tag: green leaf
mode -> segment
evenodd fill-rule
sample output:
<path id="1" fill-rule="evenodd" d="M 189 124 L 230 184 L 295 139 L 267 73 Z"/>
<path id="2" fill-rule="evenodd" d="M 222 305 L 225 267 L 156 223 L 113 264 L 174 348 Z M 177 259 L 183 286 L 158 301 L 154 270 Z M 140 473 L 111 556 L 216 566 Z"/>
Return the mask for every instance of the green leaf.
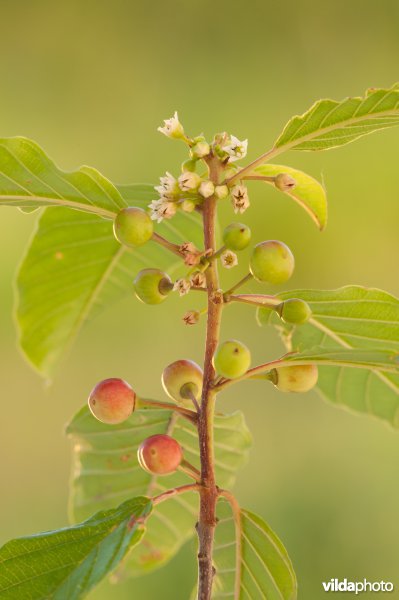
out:
<path id="1" fill-rule="evenodd" d="M 121 504 L 118 508 L 103 512 L 99 512 L 81 524 L 67 528 L 12 540 L 4 545 L 0 550 L 0 597 L 4 600 L 41 600 L 45 599 L 60 600 L 77 600 L 85 595 L 108 574 L 114 570 L 130 549 L 140 541 L 144 533 L 143 522 L 151 512 L 152 504 L 148 498 L 138 497 Z"/>
<path id="2" fill-rule="evenodd" d="M 176 258 L 152 240 L 140 249 L 132 250 L 120 245 L 114 238 L 111 221 L 96 215 L 59 207 L 46 209 L 39 219 L 36 231 L 20 268 L 17 279 L 17 319 L 21 346 L 30 363 L 43 375 L 51 378 L 60 359 L 72 343 L 85 321 L 99 311 L 132 291 L 132 282 L 139 269 L 154 266 L 168 271 L 176 265 Z M 170 223 L 163 224 L 159 229 L 160 233 L 176 243 L 190 240 L 201 246 L 202 229 L 199 217 L 181 213 Z M 120 187 L 124 196 L 123 204 L 132 203 L 138 206 L 146 206 L 153 196 L 153 187 L 149 185 Z"/>
<path id="3" fill-rule="evenodd" d="M 116 426 L 107 426 L 94 419 L 86 406 L 73 419 L 67 430 L 73 441 L 73 475 L 70 507 L 75 519 L 81 520 L 96 507 L 107 508 L 124 499 L 139 494 L 152 495 L 161 493 L 168 489 L 187 483 L 187 476 L 180 472 L 165 477 L 155 477 L 142 470 L 137 461 L 137 447 L 146 437 L 159 433 L 169 433 L 182 444 L 186 460 L 199 468 L 199 458 L 197 433 L 188 421 L 177 417 L 171 411 L 150 409 L 137 411 L 126 422 Z M 195 532 L 194 527 L 198 514 L 198 494 L 186 494 L 171 498 L 156 507 L 147 525 L 147 532 L 141 545 L 134 550 L 129 557 L 127 567 L 131 574 L 138 575 L 156 568 L 168 561 Z M 247 461 L 251 439 L 241 412 L 227 416 L 217 415 L 215 419 L 215 460 L 218 482 L 221 486 L 230 488 L 234 483 L 237 469 Z"/>
<path id="4" fill-rule="evenodd" d="M 62 171 L 50 160 L 39 146 L 32 141 L 22 137 L 0 138 L 0 205 L 16 206 L 29 210 L 44 206 L 60 206 L 73 208 L 112 219 L 125 204 L 120 194 L 112 184 L 96 170 L 90 167 L 83 166 L 78 170 L 70 173 Z"/>
<path id="5" fill-rule="evenodd" d="M 258 320 L 265 323 L 272 321 L 281 331 L 288 350 L 297 351 L 310 350 L 317 345 L 331 351 L 346 349 L 375 352 L 388 351 L 394 356 L 399 352 L 399 300 L 384 291 L 356 286 L 348 286 L 335 290 L 296 290 L 278 294 L 282 300 L 289 298 L 301 298 L 310 304 L 312 311 L 312 318 L 307 324 L 296 327 L 288 326 L 270 316 L 270 312 L 262 308 L 258 312 Z M 399 374 L 392 372 L 383 372 L 373 369 L 348 369 L 343 366 L 320 366 L 319 371 L 318 392 L 325 398 L 344 407 L 380 418 L 399 428 Z"/>
<path id="6" fill-rule="evenodd" d="M 277 366 L 288 366 L 293 363 L 300 365 L 313 364 L 319 365 L 336 366 L 371 369 L 399 374 L 399 353 L 388 350 L 347 349 L 330 349 L 322 347 L 316 347 L 309 350 L 304 350 L 281 358 Z"/>
<path id="7" fill-rule="evenodd" d="M 218 506 L 218 514 L 219 520 L 216 532 L 214 555 L 214 562 L 216 570 L 212 600 L 226 598 L 252 600 L 295 600 L 297 596 L 297 584 L 295 574 L 287 552 L 282 543 L 261 517 L 249 511 L 236 507 L 234 517 L 230 505 L 222 499 Z"/>
<path id="8" fill-rule="evenodd" d="M 340 102 L 327 99 L 318 101 L 306 112 L 302 115 L 293 117 L 285 127 L 282 133 L 275 143 L 275 148 L 280 152 L 290 150 L 325 150 L 344 145 L 372 132 L 394 126 L 399 124 L 399 88 L 395 86 L 389 89 L 369 89 L 363 97 L 347 98 Z"/>
<path id="9" fill-rule="evenodd" d="M 282 173 L 286 173 L 292 177 L 296 182 L 296 186 L 290 191 L 284 192 L 293 199 L 309 214 L 312 219 L 321 230 L 325 228 L 327 221 L 327 201 L 325 189 L 319 182 L 312 177 L 301 171 L 290 167 L 279 165 L 264 164 L 254 170 L 254 173 L 265 176 L 272 177 Z M 273 182 L 265 182 L 275 187 Z"/>

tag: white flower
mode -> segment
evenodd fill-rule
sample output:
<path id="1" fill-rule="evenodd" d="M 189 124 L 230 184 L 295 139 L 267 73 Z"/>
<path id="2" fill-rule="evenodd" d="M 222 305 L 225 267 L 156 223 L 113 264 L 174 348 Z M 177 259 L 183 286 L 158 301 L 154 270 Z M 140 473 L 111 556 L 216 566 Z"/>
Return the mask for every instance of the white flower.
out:
<path id="1" fill-rule="evenodd" d="M 232 188 L 231 192 L 233 208 L 235 213 L 243 213 L 250 205 L 247 188 L 243 185 L 237 185 Z"/>
<path id="2" fill-rule="evenodd" d="M 234 267 L 238 264 L 238 260 L 237 255 L 233 252 L 229 250 L 226 250 L 226 251 L 222 253 L 220 258 L 223 266 L 229 269 Z"/>
<path id="3" fill-rule="evenodd" d="M 160 185 L 153 188 L 159 193 L 161 197 L 173 197 L 177 190 L 177 180 L 167 171 L 164 177 L 160 177 Z"/>
<path id="4" fill-rule="evenodd" d="M 178 279 L 175 283 L 174 282 L 173 291 L 178 291 L 180 296 L 186 295 L 190 290 L 191 286 L 190 282 L 185 279 L 181 278 L 183 279 Z"/>
<path id="5" fill-rule="evenodd" d="M 226 145 L 222 146 L 222 150 L 226 152 L 229 155 L 231 163 L 232 162 L 239 160 L 245 157 L 247 153 L 248 140 L 244 140 L 242 141 L 238 140 L 235 136 L 231 135 Z"/>
<path id="6" fill-rule="evenodd" d="M 205 287 L 206 283 L 206 279 L 205 275 L 201 271 L 197 271 L 191 275 L 190 280 L 191 285 L 195 287 Z"/>
<path id="7" fill-rule="evenodd" d="M 212 196 L 215 190 L 215 188 L 214 184 L 210 181 L 204 181 L 200 184 L 199 189 L 199 193 L 205 198 Z"/>
<path id="8" fill-rule="evenodd" d="M 159 131 L 168 137 L 175 138 L 180 138 L 184 136 L 184 130 L 182 125 L 179 121 L 177 112 L 175 112 L 173 117 L 164 121 L 164 127 L 158 127 L 158 131 Z"/>
<path id="9" fill-rule="evenodd" d="M 176 204 L 166 199 L 161 197 L 160 199 L 152 201 L 149 206 L 151 210 L 150 216 L 152 220 L 156 220 L 159 224 L 163 219 L 170 219 L 175 215 L 176 211 Z"/>
<path id="10" fill-rule="evenodd" d="M 190 191 L 197 190 L 201 182 L 201 177 L 197 173 L 193 172 L 185 171 L 178 179 L 179 186 L 182 191 Z"/>

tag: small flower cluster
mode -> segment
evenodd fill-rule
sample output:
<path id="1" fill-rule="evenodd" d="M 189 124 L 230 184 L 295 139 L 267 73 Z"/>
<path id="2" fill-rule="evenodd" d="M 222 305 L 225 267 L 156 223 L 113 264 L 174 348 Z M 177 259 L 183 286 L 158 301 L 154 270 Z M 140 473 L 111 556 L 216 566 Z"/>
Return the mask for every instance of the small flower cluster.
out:
<path id="1" fill-rule="evenodd" d="M 170 138 L 181 139 L 189 145 L 190 159 L 183 164 L 182 173 L 177 179 L 168 172 L 160 179 L 160 185 L 155 187 L 160 197 L 152 201 L 149 206 L 151 219 L 159 223 L 164 219 L 169 219 L 173 217 L 179 208 L 187 212 L 200 208 L 204 200 L 213 196 L 220 200 L 226 198 L 230 193 L 234 212 L 243 213 L 249 206 L 248 192 L 245 186 L 241 184 L 231 188 L 223 182 L 218 185 L 208 179 L 202 177 L 195 172 L 197 162 L 212 156 L 218 157 L 228 175 L 229 169 L 236 169 L 236 166 L 231 164 L 245 157 L 247 153 L 248 140 L 240 141 L 237 137 L 224 133 L 216 135 L 212 144 L 208 144 L 203 135 L 191 139 L 187 137 L 179 120 L 177 112 L 175 112 L 173 117 L 164 121 L 164 125 L 157 130 Z"/>
<path id="2" fill-rule="evenodd" d="M 178 292 L 180 296 L 184 296 L 189 292 L 191 288 L 205 288 L 206 282 L 206 278 L 203 272 L 199 271 L 196 271 L 188 277 L 179 279 L 174 283 L 173 290 Z"/>

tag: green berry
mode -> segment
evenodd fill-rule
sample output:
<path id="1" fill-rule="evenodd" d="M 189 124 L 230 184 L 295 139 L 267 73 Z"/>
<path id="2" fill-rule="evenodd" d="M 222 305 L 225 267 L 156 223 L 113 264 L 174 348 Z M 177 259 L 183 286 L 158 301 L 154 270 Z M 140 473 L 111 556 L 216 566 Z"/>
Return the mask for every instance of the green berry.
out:
<path id="1" fill-rule="evenodd" d="M 121 210 L 117 215 L 114 222 L 114 234 L 116 238 L 120 243 L 129 247 L 137 247 L 146 243 L 153 236 L 153 222 L 148 214 L 143 209 L 135 207 L 128 207 Z"/>
<path id="2" fill-rule="evenodd" d="M 242 376 L 249 368 L 251 361 L 251 355 L 249 349 L 242 343 L 236 340 L 230 340 L 220 344 L 214 356 L 213 361 L 214 366 L 218 374 L 230 379 L 233 379 Z"/>
<path id="3" fill-rule="evenodd" d="M 134 287 L 137 298 L 146 304 L 158 304 L 164 301 L 167 297 L 173 286 L 170 277 L 164 272 L 158 269 L 152 268 L 140 270 L 134 281 Z"/>
<path id="4" fill-rule="evenodd" d="M 301 299 L 293 298 L 287 300 L 282 303 L 277 307 L 277 311 L 283 321 L 289 324 L 303 324 L 307 322 L 311 316 L 312 312 L 309 305 Z"/>
<path id="5" fill-rule="evenodd" d="M 251 232 L 250 228 L 246 225 L 238 222 L 234 222 L 229 225 L 224 229 L 223 236 L 223 241 L 225 246 L 230 249 L 238 251 L 245 249 L 248 245 L 250 241 L 251 237 Z"/>
<path id="6" fill-rule="evenodd" d="M 294 365 L 285 367 L 277 368 L 272 371 L 272 380 L 274 384 L 280 391 L 287 392 L 306 392 L 312 389 L 316 385 L 318 378 L 318 369 L 316 365 Z"/>
<path id="7" fill-rule="evenodd" d="M 149 473 L 157 475 L 166 475 L 172 473 L 177 470 L 183 459 L 183 452 L 179 443 L 173 438 L 165 434 L 156 434 L 145 439 L 138 448 L 138 460 L 141 467 Z"/>
<path id="8" fill-rule="evenodd" d="M 254 247 L 250 261 L 250 270 L 255 279 L 262 282 L 266 282 L 272 284 L 280 284 L 286 282 L 291 276 L 293 272 L 295 263 L 293 254 L 289 248 L 282 242 L 275 240 L 270 240 L 259 243 Z"/>
<path id="9" fill-rule="evenodd" d="M 122 423 L 131 415 L 135 408 L 136 394 L 128 383 L 121 379 L 115 378 L 111 378 L 99 382 L 93 389 L 88 399 L 88 405 L 93 415 L 100 421 L 107 424 L 115 424 Z"/>
<path id="10" fill-rule="evenodd" d="M 174 400 L 180 402 L 184 402 L 190 399 L 192 394 L 198 402 L 202 394 L 203 372 L 199 365 L 190 360 L 182 359 L 172 363 L 165 368 L 162 375 L 162 384 L 167 395 Z"/>

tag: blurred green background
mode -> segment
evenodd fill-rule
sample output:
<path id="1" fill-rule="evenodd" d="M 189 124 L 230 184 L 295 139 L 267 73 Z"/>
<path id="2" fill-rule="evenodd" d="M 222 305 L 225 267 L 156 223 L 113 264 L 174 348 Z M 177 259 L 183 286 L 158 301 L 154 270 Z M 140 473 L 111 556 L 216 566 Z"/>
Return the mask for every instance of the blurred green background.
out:
<path id="1" fill-rule="evenodd" d="M 318 98 L 361 94 L 368 86 L 389 86 L 399 79 L 399 3 L 395 0 L 280 1 L 248 0 L 156 1 L 88 0 L 13 2 L 2 0 L 0 7 L 1 28 L 0 45 L 0 119 L 2 136 L 25 135 L 37 141 L 63 169 L 90 163 L 115 182 L 155 182 L 166 169 L 176 171 L 184 156 L 184 146 L 168 141 L 155 130 L 176 108 L 188 132 L 195 134 L 226 130 L 249 140 L 250 158 L 268 149 L 290 116 L 304 111 Z M 220 398 L 221 410 L 244 409 L 255 441 L 250 464 L 241 472 L 236 492 L 243 505 L 262 514 L 283 540 L 298 572 L 301 600 L 324 598 L 320 582 L 333 578 L 391 580 L 399 587 L 399 434 L 376 420 L 359 417 L 326 404 L 314 394 L 299 397 L 281 395 L 259 382 L 235 387 Z M 159 308 L 145 307 L 130 296 L 87 325 L 51 388 L 46 388 L 18 352 L 12 314 L 14 273 L 37 217 L 2 207 L 0 219 L 1 270 L 0 363 L 2 407 L 0 423 L 1 477 L 0 541 L 65 525 L 71 449 L 62 429 L 97 380 L 111 376 L 124 376 L 139 390 L 162 398 L 160 374 L 166 363 L 185 356 L 201 361 L 202 327 L 184 329 L 179 318 L 195 299 L 174 299 Z M 297 266 L 291 287 L 333 288 L 350 283 L 379 287 L 398 295 L 399 129 L 368 136 L 344 148 L 318 154 L 292 153 L 282 160 L 324 179 L 329 194 L 330 212 L 328 230 L 320 235 L 304 211 L 269 188 L 251 185 L 252 208 L 242 217 L 253 229 L 253 239 L 282 238 L 294 251 Z M 119 598 L 187 600 L 195 578 L 194 542 L 168 566 L 151 576 L 122 583 L 116 588 L 105 582 L 90 595 L 91 600 Z M 255 361 L 275 355 L 283 350 L 275 335 L 257 327 L 250 307 L 237 306 L 227 312 L 222 335 L 238 337 L 251 346 Z M 225 225 L 233 215 L 227 205 L 221 213 Z M 227 281 L 239 276 L 228 273 Z"/>

